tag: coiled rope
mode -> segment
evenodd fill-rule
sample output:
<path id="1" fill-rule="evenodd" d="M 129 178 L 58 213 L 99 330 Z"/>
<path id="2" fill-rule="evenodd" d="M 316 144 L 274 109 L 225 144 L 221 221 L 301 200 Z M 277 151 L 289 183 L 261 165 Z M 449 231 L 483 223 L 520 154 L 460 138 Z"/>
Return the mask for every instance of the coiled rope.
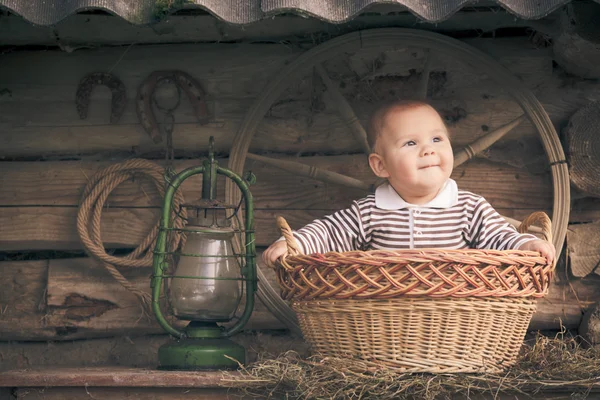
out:
<path id="1" fill-rule="evenodd" d="M 153 261 L 153 250 L 159 229 L 159 220 L 137 248 L 124 257 L 118 257 L 108 254 L 103 245 L 101 233 L 101 216 L 106 201 L 112 191 L 122 183 L 133 178 L 146 178 L 152 181 L 163 199 L 165 194 L 166 184 L 166 172 L 164 168 L 157 164 L 144 159 L 132 159 L 123 162 L 114 164 L 96 173 L 88 182 L 84 190 L 77 215 L 77 228 L 81 242 L 90 256 L 102 263 L 112 277 L 116 280 L 125 288 L 136 295 L 147 311 L 149 309 L 151 298 L 149 293 L 138 288 L 126 279 L 117 268 L 122 267 L 152 267 Z M 168 246 L 169 252 L 175 251 L 179 246 L 183 246 L 183 237 L 177 229 L 182 228 L 187 215 L 185 208 L 180 207 L 184 201 L 182 193 L 178 190 L 175 194 L 172 210 L 180 210 L 177 215 L 183 218 L 173 218 L 173 229 Z"/>

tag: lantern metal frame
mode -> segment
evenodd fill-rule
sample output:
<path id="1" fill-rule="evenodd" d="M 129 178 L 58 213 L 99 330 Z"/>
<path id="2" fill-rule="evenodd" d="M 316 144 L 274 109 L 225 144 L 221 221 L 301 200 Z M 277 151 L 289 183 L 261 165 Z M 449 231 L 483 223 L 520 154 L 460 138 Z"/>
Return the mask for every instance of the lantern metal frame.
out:
<path id="1" fill-rule="evenodd" d="M 153 260 L 153 275 L 151 279 L 152 301 L 152 309 L 160 326 L 177 340 L 161 346 L 158 353 L 159 369 L 174 369 L 197 370 L 236 368 L 245 362 L 246 349 L 228 338 L 240 332 L 249 320 L 253 310 L 257 285 L 256 254 L 254 231 L 254 207 L 253 198 L 247 182 L 233 171 L 220 167 L 214 157 L 214 141 L 211 136 L 208 159 L 203 161 L 202 165 L 188 168 L 168 180 Z M 179 276 L 166 274 L 169 268 L 169 259 L 173 252 L 168 251 L 169 233 L 176 231 L 203 232 L 198 229 L 175 228 L 173 223 L 180 213 L 173 212 L 172 205 L 176 191 L 186 179 L 199 174 L 203 174 L 202 193 L 203 200 L 214 200 L 216 195 L 216 183 L 218 174 L 232 180 L 239 188 L 242 193 L 245 207 L 244 229 L 236 231 L 244 234 L 245 244 L 239 253 L 241 278 L 234 278 L 241 281 L 246 297 L 244 312 L 233 325 L 226 329 L 218 325 L 213 321 L 192 320 L 184 330 L 177 329 L 167 321 L 160 305 L 161 288 L 163 288 L 163 279 L 181 278 L 190 279 L 224 279 L 229 280 L 233 278 Z M 223 207 L 205 207 L 198 208 L 211 209 L 222 209 Z"/>

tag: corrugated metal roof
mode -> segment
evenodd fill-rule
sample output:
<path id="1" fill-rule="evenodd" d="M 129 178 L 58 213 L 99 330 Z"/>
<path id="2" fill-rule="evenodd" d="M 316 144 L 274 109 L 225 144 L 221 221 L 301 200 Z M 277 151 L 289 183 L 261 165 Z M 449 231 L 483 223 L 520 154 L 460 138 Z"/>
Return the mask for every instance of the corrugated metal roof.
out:
<path id="1" fill-rule="evenodd" d="M 74 13 L 93 10 L 103 10 L 119 16 L 134 24 L 145 24 L 153 22 L 165 11 L 165 7 L 159 5 L 168 3 L 185 4 L 185 8 L 196 7 L 206 10 L 218 18 L 233 24 L 245 24 L 258 21 L 264 18 L 283 13 L 295 13 L 301 15 L 314 17 L 332 23 L 341 23 L 347 21 L 376 4 L 393 4 L 402 6 L 424 20 L 431 22 L 443 21 L 465 6 L 477 6 L 482 1 L 472 0 L 0 0 L 0 8 L 4 8 L 21 16 L 32 23 L 40 25 L 52 25 Z M 487 4 L 498 5 L 519 17 L 526 19 L 540 19 L 571 0 L 497 0 L 484 2 Z"/>

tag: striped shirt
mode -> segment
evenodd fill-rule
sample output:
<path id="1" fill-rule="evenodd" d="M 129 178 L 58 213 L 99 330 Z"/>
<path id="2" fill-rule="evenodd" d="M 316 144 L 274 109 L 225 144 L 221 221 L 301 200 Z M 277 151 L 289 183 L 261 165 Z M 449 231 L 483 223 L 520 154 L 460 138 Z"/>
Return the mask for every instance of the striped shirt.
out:
<path id="1" fill-rule="evenodd" d="M 538 239 L 532 235 L 519 233 L 499 215 L 483 197 L 457 188 L 455 181 L 449 179 L 435 199 L 424 205 L 413 205 L 405 202 L 388 183 L 379 187 L 374 194 L 353 202 L 349 208 L 338 211 L 321 219 L 316 220 L 293 233 L 304 254 L 354 250 L 444 248 L 451 249 L 471 248 L 504 250 L 517 248 L 528 241 Z"/>

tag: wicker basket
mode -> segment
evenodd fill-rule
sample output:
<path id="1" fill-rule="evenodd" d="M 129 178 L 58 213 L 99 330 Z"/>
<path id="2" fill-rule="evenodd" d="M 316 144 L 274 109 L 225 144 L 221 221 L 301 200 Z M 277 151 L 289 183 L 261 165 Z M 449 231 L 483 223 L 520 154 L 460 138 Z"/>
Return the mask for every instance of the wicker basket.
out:
<path id="1" fill-rule="evenodd" d="M 428 249 L 424 250 L 370 251 L 300 255 L 290 229 L 284 219 L 279 216 L 278 223 L 286 239 L 289 252 L 276 265 L 277 278 L 283 298 L 291 301 L 292 308 L 297 314 L 305 339 L 321 354 L 340 357 L 352 356 L 360 358 L 375 367 L 385 366 L 403 372 L 455 373 L 460 372 L 497 372 L 515 362 L 531 318 L 536 309 L 536 300 L 547 293 L 554 268 L 540 254 L 528 251 L 462 250 Z M 535 221 L 541 225 L 544 238 L 551 242 L 550 219 L 542 212 L 533 214 L 523 222 L 520 229 L 524 231 Z"/>

